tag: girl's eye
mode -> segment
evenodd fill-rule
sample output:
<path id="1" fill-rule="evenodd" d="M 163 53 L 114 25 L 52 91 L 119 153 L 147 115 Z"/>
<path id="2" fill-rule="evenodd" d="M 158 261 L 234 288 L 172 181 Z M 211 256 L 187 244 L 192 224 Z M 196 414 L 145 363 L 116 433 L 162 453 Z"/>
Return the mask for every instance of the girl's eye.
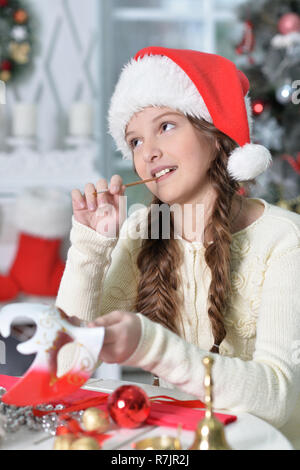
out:
<path id="1" fill-rule="evenodd" d="M 162 128 L 166 128 L 165 130 L 169 130 L 171 129 L 167 129 L 168 126 L 170 126 L 174 127 L 174 124 L 167 122 L 166 122 L 162 124 Z"/>
<path id="2" fill-rule="evenodd" d="M 135 143 L 139 142 L 139 139 L 132 139 L 130 142 L 130 146 L 132 149 L 136 148 L 137 144 Z"/>
<path id="3" fill-rule="evenodd" d="M 139 144 L 137 143 L 140 142 L 140 139 L 134 138 L 129 143 L 131 149 L 135 149 Z M 170 130 L 169 126 L 171 126 L 171 129 L 176 126 L 174 124 L 167 122 L 163 123 L 162 122 L 161 128 L 163 128 L 167 131 Z"/>

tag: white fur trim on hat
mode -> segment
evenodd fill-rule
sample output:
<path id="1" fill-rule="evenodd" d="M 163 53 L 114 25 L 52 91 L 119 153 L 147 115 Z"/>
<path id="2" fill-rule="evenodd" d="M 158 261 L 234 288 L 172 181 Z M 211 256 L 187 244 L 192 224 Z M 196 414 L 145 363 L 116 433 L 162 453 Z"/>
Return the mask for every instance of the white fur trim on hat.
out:
<path id="1" fill-rule="evenodd" d="M 272 157 L 268 149 L 262 145 L 254 144 L 247 144 L 242 147 L 236 147 L 229 157 L 227 168 L 228 172 L 232 178 L 238 181 L 245 181 L 253 179 L 262 173 L 267 170 L 272 161 Z"/>
<path id="2" fill-rule="evenodd" d="M 71 226 L 72 216 L 71 197 L 62 190 L 58 189 L 42 188 L 36 187 L 34 188 L 29 188 L 19 195 L 16 201 L 15 223 L 19 231 L 36 236 L 50 239 L 63 238 L 69 233 Z"/>
<path id="3" fill-rule="evenodd" d="M 136 60 L 132 59 L 123 69 L 112 98 L 108 115 L 109 131 L 117 145 L 117 149 L 122 152 L 124 159 L 132 159 L 131 151 L 125 140 L 125 133 L 126 127 L 133 115 L 137 112 L 148 106 L 162 106 L 171 108 L 196 117 L 202 117 L 212 124 L 212 119 L 203 100 L 196 87 L 185 72 L 174 62 L 166 56 L 146 56 L 141 59 Z"/>

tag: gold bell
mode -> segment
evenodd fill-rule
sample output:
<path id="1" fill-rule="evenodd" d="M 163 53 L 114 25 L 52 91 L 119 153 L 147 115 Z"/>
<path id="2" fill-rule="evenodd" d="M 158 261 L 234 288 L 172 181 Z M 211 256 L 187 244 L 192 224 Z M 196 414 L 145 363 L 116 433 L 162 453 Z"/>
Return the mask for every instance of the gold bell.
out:
<path id="1" fill-rule="evenodd" d="M 193 443 L 189 450 L 232 450 L 226 441 L 223 424 L 214 416 L 212 409 L 213 400 L 212 397 L 212 391 L 213 387 L 211 370 L 214 361 L 212 357 L 208 356 L 203 359 L 203 363 L 205 368 L 204 387 L 205 385 L 205 398 L 206 410 L 204 419 L 199 422 L 195 435 L 195 438 Z"/>

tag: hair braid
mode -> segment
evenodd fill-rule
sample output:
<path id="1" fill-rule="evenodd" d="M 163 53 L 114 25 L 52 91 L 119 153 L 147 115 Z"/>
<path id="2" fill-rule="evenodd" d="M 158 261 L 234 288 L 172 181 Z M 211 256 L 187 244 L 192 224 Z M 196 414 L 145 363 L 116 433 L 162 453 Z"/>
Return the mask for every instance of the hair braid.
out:
<path id="1" fill-rule="evenodd" d="M 179 281 L 176 272 L 177 267 L 182 259 L 182 253 L 179 246 L 174 238 L 174 227 L 172 213 L 170 219 L 170 239 L 162 239 L 162 226 L 161 213 L 159 213 L 159 221 L 152 220 L 151 209 L 148 214 L 148 239 L 143 240 L 142 247 L 137 259 L 137 265 L 141 273 L 136 304 L 136 309 L 152 320 L 160 323 L 175 333 L 179 333 L 176 322 L 180 314 L 179 305 L 181 301 L 179 297 Z M 158 239 L 151 239 L 151 224 L 159 223 L 159 235 Z M 154 197 L 151 203 L 161 205 L 162 203 L 158 198 Z"/>
<path id="2" fill-rule="evenodd" d="M 211 141 L 212 150 L 215 154 L 209 173 L 210 181 L 217 194 L 211 217 L 204 231 L 205 260 L 211 271 L 211 282 L 208 294 L 209 305 L 208 312 L 214 339 L 214 344 L 210 352 L 219 352 L 219 346 L 226 335 L 223 316 L 231 289 L 230 262 L 230 245 L 232 240 L 231 225 L 229 218 L 233 197 L 239 186 L 238 182 L 231 179 L 227 171 L 228 156 L 237 145 L 233 140 L 217 129 L 214 125 L 193 117 L 187 116 L 193 126 L 197 129 Z M 143 240 L 142 246 L 137 259 L 137 265 L 140 272 L 140 277 L 136 302 L 136 311 L 140 312 L 152 320 L 160 323 L 175 333 L 179 334 L 178 321 L 182 321 L 181 315 L 182 299 L 179 295 L 179 281 L 178 269 L 183 260 L 183 255 L 178 242 L 174 237 L 173 213 L 170 218 L 170 239 L 161 239 L 161 220 L 152 222 L 159 223 L 160 231 L 158 239 L 151 239 L 151 209 L 148 214 L 148 239 Z M 209 229 L 214 243 L 209 244 L 205 236 Z M 154 197 L 151 204 L 163 204 L 158 198 Z"/>

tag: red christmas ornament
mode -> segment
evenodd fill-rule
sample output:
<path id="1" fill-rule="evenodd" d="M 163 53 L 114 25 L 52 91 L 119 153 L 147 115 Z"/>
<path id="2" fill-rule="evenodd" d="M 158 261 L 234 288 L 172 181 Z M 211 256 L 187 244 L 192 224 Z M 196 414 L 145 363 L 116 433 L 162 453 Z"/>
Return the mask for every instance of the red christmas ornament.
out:
<path id="1" fill-rule="evenodd" d="M 11 71 L 12 67 L 12 65 L 11 61 L 7 60 L 3 60 L 0 66 L 0 70 L 7 71 Z"/>
<path id="2" fill-rule="evenodd" d="M 6 7 L 8 4 L 8 0 L 0 0 L 0 7 Z"/>
<path id="3" fill-rule="evenodd" d="M 14 14 L 14 19 L 16 23 L 21 24 L 25 23 L 27 20 L 28 19 L 28 15 L 26 11 L 22 9 L 18 9 Z"/>
<path id="4" fill-rule="evenodd" d="M 278 23 L 278 31 L 283 35 L 290 34 L 288 33 L 295 32 L 299 32 L 300 30 L 300 17 L 298 14 L 294 13 L 288 13 L 283 15 L 280 19 Z"/>
<path id="5" fill-rule="evenodd" d="M 121 427 L 132 428 L 138 427 L 140 425 L 148 418 L 150 411 L 150 401 L 146 393 L 140 387 L 131 385 L 125 385 L 117 388 L 108 398 L 107 405 L 108 411 L 113 421 Z"/>
<path id="6" fill-rule="evenodd" d="M 263 100 L 257 99 L 258 100 L 254 100 L 252 104 L 252 110 L 254 115 L 257 116 L 261 114 L 265 109 L 265 104 Z"/>

